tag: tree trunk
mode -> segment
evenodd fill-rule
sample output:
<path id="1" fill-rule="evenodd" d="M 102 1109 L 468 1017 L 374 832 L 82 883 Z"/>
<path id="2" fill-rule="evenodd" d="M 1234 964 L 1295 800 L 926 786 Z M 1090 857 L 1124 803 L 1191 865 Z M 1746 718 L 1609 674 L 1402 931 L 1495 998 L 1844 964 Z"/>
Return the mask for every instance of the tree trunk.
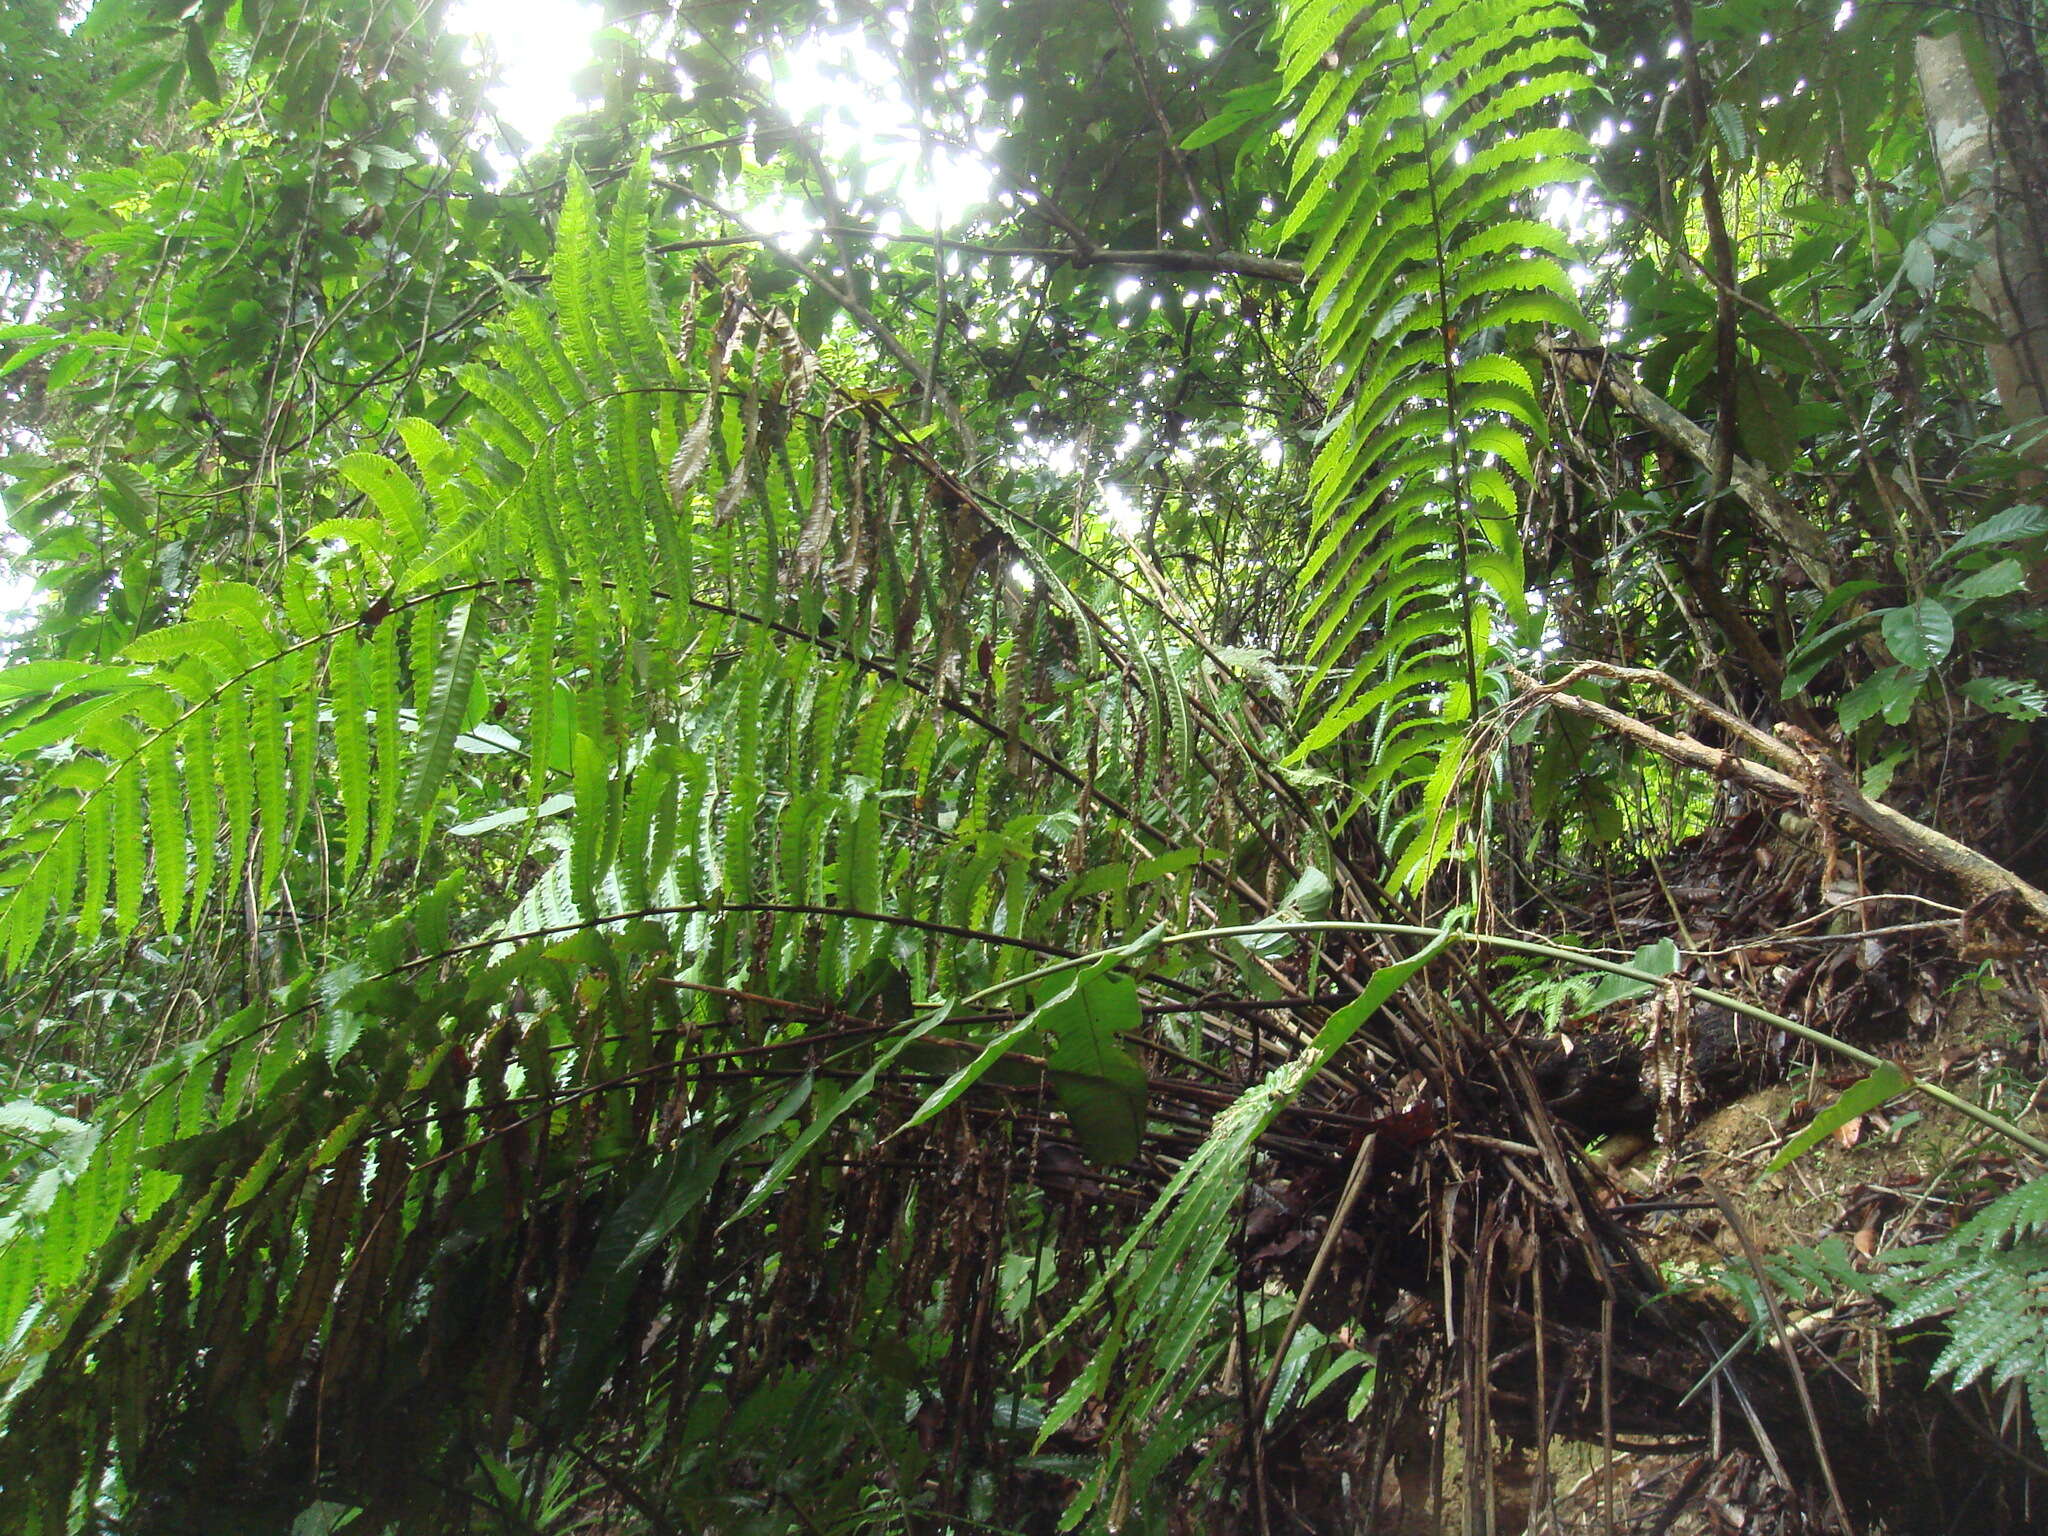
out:
<path id="1" fill-rule="evenodd" d="M 2022 454 L 2038 466 L 2048 463 L 2048 330 L 2048 272 L 2016 167 L 2010 162 L 1972 73 L 1961 36 L 1954 32 L 1938 38 L 1922 36 L 1915 43 L 1916 72 L 1939 169 L 1952 199 L 1987 254 L 1971 277 L 1973 304 L 1993 323 L 1999 339 L 1987 347 L 1988 360 L 2003 413 Z"/>

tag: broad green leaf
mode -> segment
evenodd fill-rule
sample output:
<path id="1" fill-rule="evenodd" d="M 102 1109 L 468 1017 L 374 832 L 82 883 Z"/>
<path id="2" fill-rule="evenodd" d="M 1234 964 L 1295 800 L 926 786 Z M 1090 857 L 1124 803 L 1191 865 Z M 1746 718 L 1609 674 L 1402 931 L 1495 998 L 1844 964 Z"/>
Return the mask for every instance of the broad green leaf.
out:
<path id="1" fill-rule="evenodd" d="M 535 819 L 554 816 L 575 806 L 575 795 L 568 793 L 558 793 L 542 800 L 538 807 L 530 808 L 523 806 L 507 808 L 451 826 L 447 830 L 450 836 L 470 837 L 512 826 L 524 825 Z"/>
<path id="2" fill-rule="evenodd" d="M 1143 1137 L 1148 1082 L 1143 1068 L 1120 1043 L 1120 1037 L 1136 1032 L 1143 1023 L 1134 979 L 1111 971 L 1091 974 L 1085 982 L 1057 987 L 1055 996 L 1040 1002 L 1033 1017 L 1045 1040 L 1048 1077 L 1075 1130 L 1077 1141 L 1091 1162 L 1120 1167 L 1135 1160 Z"/>
<path id="3" fill-rule="evenodd" d="M 1604 972 L 1601 981 L 1587 1002 L 1588 1010 L 1598 1010 L 1617 1002 L 1645 995 L 1654 990 L 1654 984 Z M 1668 976 L 1677 970 L 1680 958 L 1675 942 L 1667 937 L 1639 947 L 1627 963 L 1637 969 L 1659 976 Z"/>
<path id="4" fill-rule="evenodd" d="M 1942 603 L 1954 611 L 1974 602 L 2007 595 L 2022 588 L 2025 583 L 2025 572 L 2017 560 L 2005 558 L 1949 584 L 1938 595 Z"/>
<path id="5" fill-rule="evenodd" d="M 1890 652 L 1901 665 L 1923 671 L 1930 670 L 1946 658 L 1954 642 L 1953 614 L 1938 600 L 1930 597 L 1913 604 L 1886 610 L 1880 617 L 1880 631 Z"/>
<path id="6" fill-rule="evenodd" d="M 1907 1090 L 1910 1084 L 1897 1067 L 1887 1061 L 1842 1093 L 1834 1103 L 1814 1116 L 1813 1120 L 1777 1151 L 1764 1170 L 1767 1174 L 1782 1168 L 1802 1155 L 1821 1140 L 1852 1120 L 1878 1107 Z"/>
<path id="7" fill-rule="evenodd" d="M 1970 549 L 2005 543 L 2018 542 L 2048 534 L 2048 506 L 2026 502 L 1995 513 L 1967 531 L 1937 557 L 1935 564 L 1939 565 Z"/>
<path id="8" fill-rule="evenodd" d="M 1037 1026 L 1045 1009 L 1058 1009 L 1098 977 L 1105 975 L 1121 964 L 1151 954 L 1167 929 L 1162 923 L 1131 942 L 1094 958 L 1087 965 L 1057 973 L 1049 980 L 1055 984 L 1037 996 L 1035 1007 L 984 1045 L 979 1053 L 926 1098 L 901 1129 L 906 1130 L 925 1123 L 946 1110 Z"/>
<path id="9" fill-rule="evenodd" d="M 1845 734 L 1852 733 L 1868 720 L 1880 715 L 1896 724 L 1895 716 L 1903 717 L 1926 683 L 1926 672 L 1905 665 L 1881 669 L 1851 690 L 1837 706 L 1837 724 Z"/>

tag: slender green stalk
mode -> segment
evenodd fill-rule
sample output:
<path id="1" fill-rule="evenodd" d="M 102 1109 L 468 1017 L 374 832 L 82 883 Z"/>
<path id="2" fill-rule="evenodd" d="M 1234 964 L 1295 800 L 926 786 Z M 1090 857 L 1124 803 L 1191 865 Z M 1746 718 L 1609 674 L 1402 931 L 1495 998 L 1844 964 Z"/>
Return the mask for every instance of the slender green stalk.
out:
<path id="1" fill-rule="evenodd" d="M 1635 966 L 1536 941 L 1424 925 L 1328 920 L 1268 921 L 1262 923 L 1199 929 L 1161 937 L 1161 947 L 1203 943 L 1220 939 L 1268 936 L 1280 933 L 1354 933 L 1459 943 L 1554 960 L 1655 986 L 1667 978 Z M 1987 1127 L 2038 1158 L 2048 1160 L 2048 1141 L 2029 1133 L 2011 1121 L 1936 1084 L 1915 1077 L 1888 1061 L 1827 1033 L 1718 990 L 1695 987 L 1692 995 L 1755 1021 L 1786 1032 L 1870 1069 L 1890 1065 L 1899 1071 L 1911 1090 Z M 962 1008 L 1008 989 L 1095 962 L 1116 951 L 1103 950 L 1062 960 L 981 989 L 960 1001 Z"/>

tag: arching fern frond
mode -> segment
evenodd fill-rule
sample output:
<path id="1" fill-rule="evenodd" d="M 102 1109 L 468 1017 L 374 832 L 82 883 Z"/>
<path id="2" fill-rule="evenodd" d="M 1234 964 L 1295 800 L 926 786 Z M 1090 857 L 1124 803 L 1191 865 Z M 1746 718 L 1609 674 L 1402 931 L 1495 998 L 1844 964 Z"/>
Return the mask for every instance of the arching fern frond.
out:
<path id="1" fill-rule="evenodd" d="M 1290 810 L 1269 829 L 1233 802 L 1237 740 L 1205 706 L 1205 652 L 1072 539 L 978 498 L 875 393 L 830 379 L 783 314 L 750 295 L 742 268 L 699 272 L 672 320 L 649 294 L 644 169 L 603 220 L 572 175 L 549 294 L 512 293 L 457 426 L 399 421 L 392 452 L 349 454 L 329 478 L 356 502 L 308 531 L 271 590 L 204 581 L 176 623 L 138 638 L 114 665 L 46 665 L 0 672 L 0 749 L 32 767 L 0 851 L 0 942 L 19 967 L 49 929 L 220 928 L 312 888 L 331 893 L 334 934 L 280 990 L 104 1103 L 91 1155 L 0 1210 L 0 1385 L 34 1413 L 46 1379 L 176 1320 L 210 1341 L 156 1363 L 197 1406 L 178 1423 L 211 1448 L 213 1382 L 316 1408 L 327 1435 L 368 1446 L 377 1427 L 353 1420 L 393 1341 L 434 1377 L 426 1401 L 503 1402 L 543 1381 L 556 1410 L 585 1406 L 635 1367 L 619 1304 L 646 1281 L 647 1242 L 803 1195 L 823 1165 L 873 1139 L 852 1108 L 902 1117 L 904 1084 L 1017 1038 L 1003 1014 L 946 1018 L 954 1001 L 1086 947 L 1122 945 L 1161 915 L 1268 913 L 1250 877 L 1275 839 L 1299 853 L 1316 832 Z M 1152 1143 L 1146 1065 L 1119 1040 L 1145 1027 L 1138 991 L 1196 995 L 1195 956 L 1146 952 L 1117 983 L 1117 1010 L 1069 1009 L 1037 1045 L 1078 1145 L 1130 1164 Z M 1213 1249 L 1251 1145 L 1269 1118 L 1246 1111 L 1204 1159 L 1200 1188 L 1156 1229 Z M 40 1448 L 39 1507 L 62 1511 L 123 1427 L 97 1399 Z M 1222 1287 L 1208 1270 L 1191 1289 L 1174 1282 L 1176 1330 L 1132 1414 L 1178 1400 L 1189 1339 L 1214 1350 Z M 535 1221 L 448 1265 L 504 1148 L 536 1191 Z M 427 892 L 396 927 L 363 937 L 363 911 L 390 912 L 392 849 Z M 444 1329 L 446 1307 L 478 1305 L 523 1332 L 514 1340 Z M 26 1437 L 0 1419 L 0 1478 L 15 1479 Z M 654 1201 L 663 1219 L 618 1242 Z M 947 1119 L 984 1111 L 962 1089 Z M 458 785 L 466 820 L 439 825 Z M 555 1355 L 557 1318 L 582 1335 Z M 721 1372 L 737 1338 L 702 1357 Z M 365 1457 L 335 1475 L 374 1480 Z"/>

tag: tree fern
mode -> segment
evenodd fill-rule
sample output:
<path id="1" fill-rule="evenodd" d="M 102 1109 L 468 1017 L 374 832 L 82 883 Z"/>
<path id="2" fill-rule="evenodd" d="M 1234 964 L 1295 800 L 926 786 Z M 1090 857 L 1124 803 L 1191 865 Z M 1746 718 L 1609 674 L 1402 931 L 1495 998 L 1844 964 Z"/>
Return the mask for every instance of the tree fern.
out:
<path id="1" fill-rule="evenodd" d="M 1532 473 L 1528 440 L 1544 431 L 1533 372 L 1504 349 L 1533 322 L 1576 324 L 1565 236 L 1529 212 L 1546 191 L 1579 179 L 1585 139 L 1555 124 L 1559 106 L 1584 87 L 1590 54 L 1574 7 L 1457 0 L 1342 0 L 1288 6 L 1277 25 L 1284 87 L 1297 101 L 1292 157 L 1293 198 L 1277 234 L 1303 243 L 1319 342 L 1344 391 L 1311 470 L 1310 546 L 1301 568 L 1310 712 L 1297 760 L 1371 722 L 1371 796 L 1397 834 L 1397 880 L 1424 876 L 1450 847 L 1462 740 L 1494 651 L 1495 614 L 1513 624 L 1525 617 L 1515 482 Z"/>

